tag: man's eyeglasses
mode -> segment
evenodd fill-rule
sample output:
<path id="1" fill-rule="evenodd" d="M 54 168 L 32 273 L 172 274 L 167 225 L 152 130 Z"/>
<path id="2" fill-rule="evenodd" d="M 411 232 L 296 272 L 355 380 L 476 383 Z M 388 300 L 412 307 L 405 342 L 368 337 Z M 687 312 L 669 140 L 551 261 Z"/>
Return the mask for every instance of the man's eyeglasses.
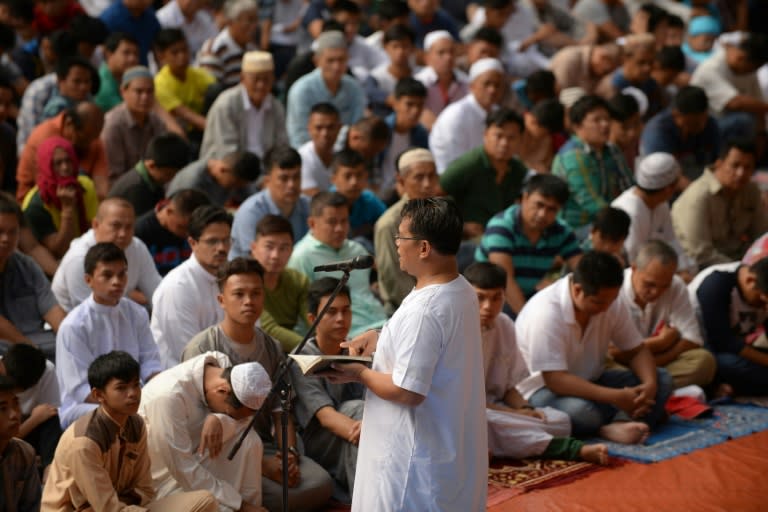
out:
<path id="1" fill-rule="evenodd" d="M 219 245 L 227 246 L 231 246 L 233 242 L 233 238 L 229 237 L 231 238 L 226 238 L 222 239 L 216 238 L 200 239 L 199 242 L 209 247 L 215 247 Z"/>
<path id="2" fill-rule="evenodd" d="M 401 240 L 412 240 L 417 241 L 424 240 L 424 238 L 418 237 L 410 237 L 402 236 L 398 234 L 395 234 L 394 237 L 395 242 L 397 242 Z"/>

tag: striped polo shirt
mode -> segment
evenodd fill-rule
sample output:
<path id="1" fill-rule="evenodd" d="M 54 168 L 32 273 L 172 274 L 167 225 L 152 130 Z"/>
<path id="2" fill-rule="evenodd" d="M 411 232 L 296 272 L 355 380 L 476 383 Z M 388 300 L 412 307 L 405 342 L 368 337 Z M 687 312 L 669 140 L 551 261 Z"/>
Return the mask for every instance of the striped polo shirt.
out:
<path id="1" fill-rule="evenodd" d="M 245 48 L 240 47 L 231 37 L 229 30 L 225 28 L 215 37 L 206 41 L 203 45 L 197 57 L 197 66 L 206 70 L 215 77 L 220 84 L 227 88 L 237 85 L 240 81 L 241 63 L 244 52 L 258 49 L 254 43 L 248 43 Z"/>

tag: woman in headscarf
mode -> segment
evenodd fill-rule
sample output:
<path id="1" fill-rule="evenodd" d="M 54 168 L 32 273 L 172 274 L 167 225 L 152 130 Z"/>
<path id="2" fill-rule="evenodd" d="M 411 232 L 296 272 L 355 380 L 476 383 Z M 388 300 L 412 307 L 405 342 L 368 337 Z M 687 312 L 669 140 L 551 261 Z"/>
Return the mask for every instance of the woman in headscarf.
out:
<path id="1" fill-rule="evenodd" d="M 98 206 L 98 201 L 94 185 L 91 179 L 83 175 L 79 175 L 79 162 L 72 143 L 61 136 L 54 136 L 47 139 L 40 144 L 37 151 L 37 161 L 38 169 L 35 186 L 26 195 L 22 204 L 26 221 L 34 234 L 41 243 L 51 251 L 56 258 L 61 258 L 68 249 L 71 241 L 85 233 L 89 228 Z"/>

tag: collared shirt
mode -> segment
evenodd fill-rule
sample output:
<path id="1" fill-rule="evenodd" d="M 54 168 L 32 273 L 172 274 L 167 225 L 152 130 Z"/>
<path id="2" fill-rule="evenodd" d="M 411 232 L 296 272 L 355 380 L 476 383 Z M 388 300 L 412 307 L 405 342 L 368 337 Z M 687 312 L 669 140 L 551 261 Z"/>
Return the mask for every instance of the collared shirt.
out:
<path id="1" fill-rule="evenodd" d="M 204 42 L 197 56 L 197 65 L 212 74 L 220 84 L 227 88 L 237 85 L 240 81 L 240 76 L 242 56 L 245 52 L 258 49 L 254 43 L 248 43 L 244 49 L 237 43 L 232 38 L 228 28 L 224 28 L 214 37 Z"/>
<path id="2" fill-rule="evenodd" d="M 379 294 L 385 306 L 385 310 L 391 314 L 399 307 L 402 301 L 414 287 L 415 279 L 400 268 L 399 259 L 394 237 L 401 218 L 401 210 L 409 198 L 404 194 L 402 198 L 383 213 L 374 226 L 374 240 L 377 274 L 379 289 Z"/>
<path id="3" fill-rule="evenodd" d="M 464 222 L 474 222 L 484 225 L 496 214 L 514 204 L 521 194 L 523 181 L 527 175 L 527 168 L 516 158 L 509 159 L 507 170 L 501 183 L 496 182 L 496 170 L 492 165 L 487 153 L 482 145 L 460 156 L 449 165 L 440 177 L 440 185 L 445 192 L 453 197 L 460 209 Z"/>
<path id="4" fill-rule="evenodd" d="M 50 282 L 38 265 L 32 258 L 16 250 L 10 257 L 6 263 L 5 269 L 0 274 L 0 315 L 13 324 L 22 334 L 26 335 L 43 331 L 44 316 L 52 310 L 57 304 L 56 299 L 51 290 Z"/>
<path id="5" fill-rule="evenodd" d="M 130 416 L 122 428 L 101 408 L 96 408 L 92 413 L 82 416 L 63 433 L 50 468 L 43 495 L 43 510 L 78 510 L 89 508 L 96 510 L 119 510 L 128 505 L 139 507 L 148 505 L 155 495 L 150 469 L 150 459 L 147 447 L 147 432 L 142 418 L 138 415 Z"/>
<path id="6" fill-rule="evenodd" d="M 741 259 L 753 240 L 768 230 L 768 216 L 762 202 L 759 188 L 752 181 L 735 193 L 729 194 L 724 190 L 711 169 L 707 168 L 700 178 L 691 183 L 672 206 L 671 214 L 675 232 L 681 244 L 690 257 L 702 268 L 715 264 Z"/>
<path id="7" fill-rule="evenodd" d="M 438 173 L 442 174 L 449 165 L 460 156 L 474 148 L 482 145 L 486 119 L 489 113 L 478 103 L 473 94 L 468 94 L 460 100 L 447 106 L 442 112 L 433 125 L 429 139 L 429 146 L 434 156 Z"/>
<path id="8" fill-rule="evenodd" d="M 141 379 L 145 382 L 154 374 L 162 370 L 158 348 L 150 330 L 148 314 L 146 310 L 129 299 L 122 298 L 116 306 L 108 306 L 96 303 L 91 295 L 81 304 L 70 311 L 61 324 L 57 334 L 56 361 L 56 371 L 61 393 L 61 405 L 59 412 L 62 427 L 66 427 L 79 417 L 97 407 L 97 404 L 85 403 L 91 391 L 87 375 L 89 366 L 98 356 L 114 350 L 121 350 L 128 353 L 139 362 Z"/>
<path id="9" fill-rule="evenodd" d="M 296 270 L 286 268 L 280 273 L 276 287 L 272 289 L 264 288 L 264 308 L 259 320 L 262 330 L 280 342 L 284 352 L 289 352 L 301 341 L 306 330 L 307 300 L 309 281 L 305 275 Z"/>
<path id="10" fill-rule="evenodd" d="M 474 256 L 477 261 L 487 261 L 495 251 L 511 256 L 515 270 L 515 279 L 527 299 L 536 294 L 536 286 L 551 268 L 557 255 L 566 260 L 582 252 L 571 228 L 558 219 L 544 231 L 536 243 L 532 244 L 523 232 L 520 205 L 514 205 L 494 216 L 489 222 Z"/>
<path id="11" fill-rule="evenodd" d="M 298 149 L 302 161 L 301 174 L 301 181 L 302 189 L 312 189 L 316 188 L 320 191 L 325 191 L 329 189 L 331 185 L 330 179 L 332 171 L 332 164 L 325 165 L 320 158 L 315 148 L 313 140 L 309 140 Z"/>
<path id="12" fill-rule="evenodd" d="M 113 3 L 107 9 L 103 11 L 100 17 L 110 32 L 125 32 L 133 35 L 139 41 L 139 58 L 142 65 L 147 65 L 148 61 L 148 55 L 150 51 L 156 35 L 162 28 L 155 15 L 155 10 L 150 7 L 146 8 L 139 16 L 134 16 L 127 8 L 121 0 Z"/>
<path id="13" fill-rule="evenodd" d="M 287 102 L 287 129 L 291 145 L 295 148 L 299 147 L 310 139 L 307 129 L 307 123 L 312 106 L 321 102 L 328 102 L 334 105 L 339 111 L 342 124 L 347 125 L 353 124 L 362 118 L 366 102 L 365 96 L 362 88 L 355 79 L 347 75 L 343 76 L 338 90 L 335 95 L 331 93 L 322 77 L 322 71 L 318 68 L 296 81 L 289 90 Z"/>
<path id="14" fill-rule="evenodd" d="M 56 74 L 52 72 L 31 82 L 25 91 L 22 99 L 17 120 L 17 145 L 19 154 L 20 154 L 34 128 L 40 123 L 45 105 L 54 93 L 58 90 Z"/>
<path id="15" fill-rule="evenodd" d="M 504 399 L 507 392 L 515 387 L 517 383 L 523 381 L 529 374 L 527 367 L 518 347 L 514 321 L 507 314 L 499 314 L 493 321 L 491 327 L 482 329 L 482 348 L 484 367 L 486 398 L 487 403 L 499 403 L 504 404 Z"/>
<path id="16" fill-rule="evenodd" d="M 113 182 L 121 175 L 133 168 L 143 157 L 150 141 L 155 137 L 167 133 L 167 128 L 160 118 L 153 112 L 149 113 L 143 125 L 138 125 L 124 103 L 109 111 L 105 116 L 104 127 L 101 134 L 101 139 L 108 150 L 107 157 L 109 168 L 110 181 Z"/>
<path id="17" fill-rule="evenodd" d="M 62 259 L 52 281 L 52 290 L 62 308 L 66 311 L 70 311 L 85 300 L 92 293 L 84 280 L 84 262 L 85 256 L 89 249 L 97 243 L 92 228 L 82 236 L 72 241 L 69 249 Z M 147 298 L 151 297 L 161 280 L 148 249 L 142 241 L 134 237 L 128 247 L 124 250 L 128 264 L 128 275 L 125 292 L 126 296 L 133 290 L 139 289 Z"/>
<path id="18" fill-rule="evenodd" d="M 427 66 L 418 71 L 414 74 L 414 78 L 424 84 L 427 89 L 427 96 L 424 107 L 432 112 L 437 116 L 450 104 L 459 100 L 468 94 L 469 90 L 467 75 L 458 69 L 454 69 L 454 79 L 451 83 L 447 91 L 443 90 L 439 84 L 437 75 L 433 68 Z"/>
<path id="19" fill-rule="evenodd" d="M 634 263 L 641 246 L 650 240 L 661 240 L 670 245 L 678 255 L 678 269 L 696 271 L 696 263 L 685 253 L 674 232 L 669 203 L 665 202 L 651 209 L 636 192 L 636 187 L 631 187 L 625 191 L 611 203 L 611 206 L 625 211 L 631 219 L 628 235 L 625 240 L 624 247 L 629 258 L 629 263 Z"/>
<path id="20" fill-rule="evenodd" d="M 0 506 L 0 510 L 9 511 L 30 512 L 39 510 L 41 498 L 41 487 L 36 458 L 35 450 L 31 445 L 20 439 L 12 438 L 4 451 L 0 455 Z"/>
<path id="21" fill-rule="evenodd" d="M 353 258 L 357 256 L 368 255 L 366 249 L 357 242 L 346 239 L 340 249 L 335 249 L 321 242 L 308 233 L 296 244 L 288 263 L 288 268 L 293 268 L 303 273 L 312 281 L 320 277 L 341 277 L 342 272 L 333 272 L 317 274 L 312 269 L 316 266 Z M 373 294 L 370 288 L 370 269 L 360 269 L 351 273 L 348 284 L 351 293 L 352 311 L 352 325 L 350 331 L 352 337 L 369 329 L 380 327 L 385 322 L 387 317 L 382 305 Z"/>
<path id="22" fill-rule="evenodd" d="M 99 92 L 94 96 L 93 101 L 103 112 L 107 112 L 123 102 L 120 92 L 120 88 L 114 76 L 107 66 L 106 61 L 100 65 L 98 72 L 100 80 Z"/>
<path id="23" fill-rule="evenodd" d="M 622 351 L 629 351 L 640 345 L 644 338 L 638 332 L 628 308 L 621 300 L 615 300 L 605 312 L 592 316 L 585 330 L 577 323 L 570 287 L 572 276 L 568 275 L 538 293 L 525 304 L 516 321 L 518 343 L 531 375 L 518 385 L 518 389 L 526 399 L 545 385 L 542 372 L 553 371 L 565 371 L 587 380 L 595 380 L 603 373 L 609 344 L 613 344 Z"/>
<path id="24" fill-rule="evenodd" d="M 606 206 L 624 191 L 633 185 L 633 176 L 619 148 L 611 143 L 607 143 L 599 154 L 587 144 L 574 135 L 559 151 L 552 164 L 552 174 L 562 178 L 568 183 L 571 193 L 561 212 L 561 216 L 574 230 L 590 224 L 599 210 Z"/>
<path id="25" fill-rule="evenodd" d="M 265 113 L 272 108 L 271 96 L 267 96 L 263 101 L 261 107 L 256 107 L 251 101 L 244 86 L 241 90 L 242 94 L 243 108 L 245 113 L 247 130 L 247 150 L 262 158 L 264 154 L 263 139 L 262 131 L 264 130 L 264 121 Z"/>
<path id="26" fill-rule="evenodd" d="M 192 337 L 201 331 L 221 321 L 224 316 L 223 311 L 217 301 L 219 291 L 216 277 L 201 266 L 194 253 L 190 258 L 167 274 L 152 297 L 153 311 L 151 322 L 151 329 L 159 350 L 163 367 L 169 368 L 177 364 L 185 347 Z"/>
<path id="27" fill-rule="evenodd" d="M 642 307 L 637 304 L 635 291 L 632 282 L 633 268 L 626 268 L 624 272 L 624 278 L 619 297 L 627 305 L 636 326 L 641 335 L 648 338 L 656 335 L 663 326 L 670 326 L 676 328 L 683 339 L 699 345 L 703 345 L 703 340 L 693 306 L 690 301 L 687 286 L 680 277 L 674 276 L 671 284 L 657 300 Z"/>
<path id="28" fill-rule="evenodd" d="M 267 214 L 284 216 L 272 199 L 268 189 L 264 189 L 248 198 L 236 211 L 232 228 L 233 243 L 229 253 L 229 258 L 250 257 L 250 244 L 254 239 L 258 222 Z M 308 230 L 307 222 L 309 215 L 309 198 L 305 196 L 300 196 L 290 215 L 286 219 L 291 223 L 294 239 L 298 240 L 306 234 Z"/>
<path id="29" fill-rule="evenodd" d="M 209 12 L 205 9 L 199 9 L 192 20 L 188 20 L 181 11 L 176 0 L 172 0 L 157 11 L 156 16 L 159 22 L 163 28 L 179 28 L 184 32 L 192 55 L 196 54 L 206 40 L 215 37 L 218 32 L 217 26 Z"/>
<path id="30" fill-rule="evenodd" d="M 713 56 L 701 63 L 694 72 L 691 78 L 690 84 L 704 89 L 707 93 L 711 113 L 716 116 L 720 116 L 726 113 L 726 106 L 735 96 L 744 95 L 764 102 L 762 90 L 759 83 L 756 72 L 737 74 L 732 71 L 726 61 L 725 50 L 715 52 Z"/>

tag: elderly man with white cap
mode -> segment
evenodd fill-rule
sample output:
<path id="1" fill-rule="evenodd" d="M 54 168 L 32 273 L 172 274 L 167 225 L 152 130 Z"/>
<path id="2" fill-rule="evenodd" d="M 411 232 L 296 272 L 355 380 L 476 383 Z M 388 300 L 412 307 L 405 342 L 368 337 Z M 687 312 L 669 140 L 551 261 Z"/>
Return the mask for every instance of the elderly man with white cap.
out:
<path id="1" fill-rule="evenodd" d="M 294 83 L 289 90 L 287 100 L 287 129 L 291 144 L 294 148 L 298 148 L 310 139 L 307 127 L 310 111 L 315 104 L 325 102 L 333 104 L 339 112 L 343 125 L 351 125 L 362 118 L 366 102 L 364 91 L 358 81 L 346 74 L 349 56 L 346 39 L 341 31 L 328 31 L 320 34 L 313 46 L 315 50 L 314 58 L 317 68 Z"/>
<path id="2" fill-rule="evenodd" d="M 208 114 L 200 153 L 202 158 L 211 158 L 220 159 L 229 154 L 248 151 L 261 157 L 274 146 L 287 144 L 288 140 L 285 128 L 285 114 L 282 104 L 272 96 L 271 91 L 274 80 L 274 62 L 271 54 L 263 51 L 251 51 L 243 54 L 240 84 L 221 93 L 212 106 Z"/>
<path id="3" fill-rule="evenodd" d="M 266 371 L 259 363 L 251 362 L 233 366 L 229 358 L 221 352 L 207 352 L 163 372 L 143 388 L 139 413 L 143 418 L 148 430 L 147 443 L 151 455 L 153 482 L 159 498 L 185 491 L 204 490 L 211 492 L 219 503 L 219 511 L 263 512 L 260 462 L 263 455 L 263 445 L 257 433 L 250 432 L 232 461 L 227 458 L 229 451 L 247 426 L 251 416 L 262 406 L 271 388 L 271 381 Z"/>
<path id="4" fill-rule="evenodd" d="M 641 246 L 646 242 L 653 239 L 664 241 L 675 250 L 678 256 L 678 269 L 685 280 L 690 281 L 696 272 L 696 263 L 686 255 L 675 234 L 671 218 L 669 202 L 675 193 L 681 174 L 680 166 L 671 154 L 659 152 L 648 155 L 639 162 L 635 173 L 636 185 L 626 190 L 611 203 L 612 206 L 624 210 L 629 216 L 631 220 L 629 232 L 624 244 L 630 263 L 634 263 Z"/>
<path id="5" fill-rule="evenodd" d="M 470 69 L 470 93 L 460 100 L 446 107 L 437 119 L 431 131 L 429 144 L 435 158 L 438 173 L 442 173 L 449 164 L 464 153 L 482 144 L 486 118 L 498 105 L 504 93 L 504 84 L 505 80 L 504 69 L 500 61 L 492 58 L 484 58 L 475 62 Z"/>

